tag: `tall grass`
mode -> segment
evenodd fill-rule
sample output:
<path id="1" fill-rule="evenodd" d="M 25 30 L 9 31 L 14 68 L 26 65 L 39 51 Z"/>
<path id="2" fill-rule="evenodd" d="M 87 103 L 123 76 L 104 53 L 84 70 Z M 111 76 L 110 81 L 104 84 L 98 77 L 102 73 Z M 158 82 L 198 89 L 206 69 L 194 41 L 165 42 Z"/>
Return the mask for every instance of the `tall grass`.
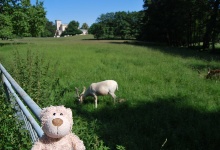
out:
<path id="1" fill-rule="evenodd" d="M 18 50 L 17 50 L 13 52 L 13 59 L 11 67 L 11 74 L 13 74 L 14 79 L 17 80 L 19 85 L 28 93 L 30 93 L 31 98 L 42 107 L 42 106 L 46 106 L 50 104 L 51 102 L 56 103 L 54 100 L 54 97 L 58 97 L 60 93 L 56 90 L 59 85 L 59 77 L 56 76 L 56 63 L 51 65 L 50 61 L 46 60 L 42 54 L 41 54 L 37 51 L 34 52 L 28 49 L 25 57 L 20 54 Z"/>
<path id="2" fill-rule="evenodd" d="M 215 149 L 219 147 L 218 141 L 220 140 L 219 129 L 220 122 L 219 107 L 220 89 L 218 80 L 206 80 L 204 77 L 208 68 L 219 68 L 219 56 L 209 54 L 205 52 L 201 53 L 191 50 L 180 48 L 173 48 L 161 46 L 145 44 L 140 44 L 133 42 L 99 40 L 90 40 L 91 36 L 76 36 L 67 38 L 26 38 L 15 42 L 24 44 L 3 45 L 0 49 L 0 54 L 1 62 L 7 69 L 11 70 L 12 76 L 17 76 L 16 78 L 25 88 L 25 84 L 31 83 L 35 86 L 28 85 L 26 89 L 30 95 L 34 96 L 40 106 L 55 105 L 64 105 L 72 109 L 75 123 L 73 131 L 83 139 L 87 149 L 160 149 Z M 119 91 L 116 92 L 118 99 L 125 99 L 122 103 L 114 104 L 110 96 L 102 97 L 98 97 L 98 108 L 94 109 L 94 98 L 87 98 L 82 106 L 76 101 L 74 88 L 78 86 L 81 91 L 83 86 L 88 86 L 93 82 L 97 82 L 106 79 L 113 79 L 117 81 L 119 85 Z M 25 75 L 21 76 L 19 72 L 22 67 Z M 38 87 L 38 82 L 46 84 Z M 27 66 L 18 65 L 20 61 Z M 197 74 L 199 70 L 202 74 Z M 47 98 L 43 98 L 45 93 Z M 33 69 L 29 69 L 32 65 Z"/>

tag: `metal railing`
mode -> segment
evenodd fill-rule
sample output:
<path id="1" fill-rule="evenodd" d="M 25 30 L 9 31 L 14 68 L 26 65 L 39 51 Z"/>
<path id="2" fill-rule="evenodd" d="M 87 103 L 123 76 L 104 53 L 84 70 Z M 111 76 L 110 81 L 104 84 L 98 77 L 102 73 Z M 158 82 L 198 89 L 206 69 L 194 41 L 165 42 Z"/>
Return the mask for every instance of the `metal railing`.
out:
<path id="1" fill-rule="evenodd" d="M 0 71 L 2 83 L 6 94 L 7 99 L 9 100 L 15 109 L 16 111 L 16 115 L 19 120 L 23 120 L 25 125 L 24 128 L 28 130 L 30 134 L 31 138 L 31 139 L 33 143 L 38 140 L 38 138 L 42 137 L 43 133 L 42 129 L 41 128 L 35 119 L 32 115 L 33 114 L 40 122 L 40 113 L 42 109 L 33 101 L 30 97 L 18 84 L 11 76 L 4 67 L 0 63 Z"/>

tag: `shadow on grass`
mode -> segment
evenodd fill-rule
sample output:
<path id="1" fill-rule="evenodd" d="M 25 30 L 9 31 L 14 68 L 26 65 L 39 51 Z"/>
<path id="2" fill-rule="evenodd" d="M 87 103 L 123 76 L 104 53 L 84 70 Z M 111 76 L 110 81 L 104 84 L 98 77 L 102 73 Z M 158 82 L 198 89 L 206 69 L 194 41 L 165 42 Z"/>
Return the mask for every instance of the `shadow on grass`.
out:
<path id="1" fill-rule="evenodd" d="M 19 45 L 26 44 L 28 43 L 16 42 L 8 42 L 4 43 L 0 43 L 0 47 L 10 45 Z"/>
<path id="2" fill-rule="evenodd" d="M 78 110 L 83 117 L 91 121 L 97 119 L 100 123 L 99 131 L 96 131 L 105 144 L 113 150 L 114 150 L 116 145 L 120 145 L 125 146 L 126 150 L 158 150 L 162 149 L 177 150 L 184 150 L 188 149 L 193 150 L 206 150 L 217 149 L 219 148 L 220 134 L 220 112 L 210 113 L 205 113 L 182 105 L 185 98 L 174 98 L 167 99 L 158 99 L 154 102 L 142 103 L 133 107 L 128 103 L 117 104 L 116 106 L 110 106 L 102 109 L 98 109 L 91 113 L 84 110 Z"/>
<path id="3" fill-rule="evenodd" d="M 155 50 L 172 55 L 175 55 L 183 57 L 192 57 L 208 61 L 214 60 L 216 61 L 220 61 L 220 50 L 218 49 L 217 48 L 216 53 L 212 53 L 209 51 L 201 51 L 197 48 L 192 49 L 188 48 L 182 48 L 184 47 L 179 48 L 175 47 L 171 47 L 167 46 L 164 44 L 149 42 L 143 42 L 135 41 L 136 40 L 132 41 L 116 42 L 112 41 L 109 43 L 117 44 L 121 44 L 132 45 L 145 47 L 154 49 Z"/>

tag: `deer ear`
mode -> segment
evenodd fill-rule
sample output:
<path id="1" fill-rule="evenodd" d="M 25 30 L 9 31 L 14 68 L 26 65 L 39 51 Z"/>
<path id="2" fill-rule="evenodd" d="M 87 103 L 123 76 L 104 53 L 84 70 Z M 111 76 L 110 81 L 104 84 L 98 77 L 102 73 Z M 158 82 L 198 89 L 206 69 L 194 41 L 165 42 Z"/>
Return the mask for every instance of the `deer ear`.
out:
<path id="1" fill-rule="evenodd" d="M 75 87 L 77 97 L 79 97 L 79 91 L 77 87 Z"/>
<path id="2" fill-rule="evenodd" d="M 83 92 L 80 94 L 84 94 L 86 90 L 86 88 L 87 87 L 83 86 Z"/>

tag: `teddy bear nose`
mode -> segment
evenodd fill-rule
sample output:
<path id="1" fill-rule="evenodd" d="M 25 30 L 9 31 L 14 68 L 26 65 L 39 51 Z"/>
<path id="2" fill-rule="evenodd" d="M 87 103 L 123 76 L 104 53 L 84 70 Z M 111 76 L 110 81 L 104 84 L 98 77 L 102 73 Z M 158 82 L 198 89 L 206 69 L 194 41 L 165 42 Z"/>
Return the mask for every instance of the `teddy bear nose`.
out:
<path id="1" fill-rule="evenodd" d="M 61 126 L 63 124 L 63 120 L 59 118 L 55 118 L 57 119 L 53 119 L 52 122 L 54 126 Z"/>

